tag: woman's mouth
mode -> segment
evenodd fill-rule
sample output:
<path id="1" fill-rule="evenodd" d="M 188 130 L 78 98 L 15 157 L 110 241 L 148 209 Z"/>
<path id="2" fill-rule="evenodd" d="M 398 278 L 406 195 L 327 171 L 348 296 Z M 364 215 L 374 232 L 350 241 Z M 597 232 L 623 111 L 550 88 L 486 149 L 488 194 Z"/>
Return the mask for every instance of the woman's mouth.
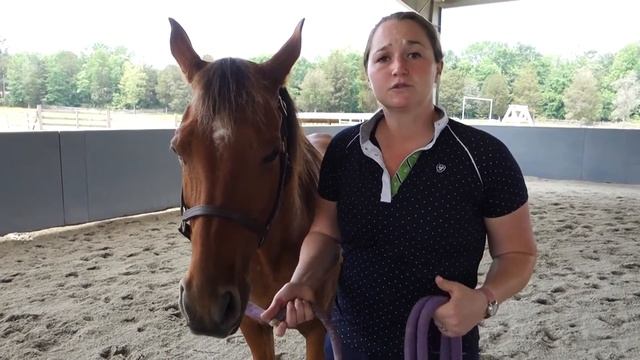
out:
<path id="1" fill-rule="evenodd" d="M 391 90 L 407 88 L 408 87 L 410 87 L 410 85 L 406 83 L 402 82 L 398 83 L 392 85 Z"/>

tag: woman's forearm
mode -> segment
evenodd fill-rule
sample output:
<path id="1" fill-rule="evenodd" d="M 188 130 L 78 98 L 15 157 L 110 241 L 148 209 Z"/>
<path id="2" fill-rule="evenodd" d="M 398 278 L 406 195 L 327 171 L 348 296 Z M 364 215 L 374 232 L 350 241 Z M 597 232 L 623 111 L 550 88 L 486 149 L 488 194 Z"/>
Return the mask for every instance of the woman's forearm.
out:
<path id="1" fill-rule="evenodd" d="M 319 232 L 310 232 L 304 239 L 301 249 L 298 264 L 291 278 L 291 282 L 298 283 L 303 283 L 316 290 L 323 282 L 328 272 L 338 263 L 340 256 L 340 248 L 336 239 Z"/>
<path id="2" fill-rule="evenodd" d="M 511 297 L 526 286 L 533 272 L 534 266 L 537 258 L 536 254 L 524 253 L 517 253 L 506 253 L 494 258 L 486 277 L 483 287 L 489 288 L 494 294 L 499 303 Z"/>

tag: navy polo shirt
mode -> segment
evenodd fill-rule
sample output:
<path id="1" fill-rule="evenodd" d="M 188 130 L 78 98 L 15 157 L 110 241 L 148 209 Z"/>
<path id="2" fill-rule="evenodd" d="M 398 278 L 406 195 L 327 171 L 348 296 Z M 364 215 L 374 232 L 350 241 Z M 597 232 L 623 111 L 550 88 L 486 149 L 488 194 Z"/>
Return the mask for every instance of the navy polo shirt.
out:
<path id="1" fill-rule="evenodd" d="M 437 108 L 442 117 L 435 123 L 436 135 L 422 150 L 423 152 L 395 195 L 390 197 L 389 175 L 383 164 L 381 154 L 372 132 L 383 115 L 378 111 L 370 121 L 343 130 L 333 138 L 325 154 L 320 171 L 319 194 L 327 200 L 337 202 L 337 219 L 340 232 L 343 261 L 332 319 L 344 344 L 352 349 L 368 354 L 370 359 L 402 359 L 405 325 L 411 309 L 420 298 L 429 295 L 446 295 L 435 284 L 436 275 L 459 282 L 471 288 L 476 288 L 478 266 L 484 251 L 487 236 L 483 219 L 506 215 L 521 207 L 529 198 L 520 168 L 504 144 L 488 133 L 449 119 L 442 109 Z M 476 327 L 463 337 L 463 352 L 478 352 L 478 332 Z M 439 348 L 439 333 L 430 330 L 430 349 Z"/>

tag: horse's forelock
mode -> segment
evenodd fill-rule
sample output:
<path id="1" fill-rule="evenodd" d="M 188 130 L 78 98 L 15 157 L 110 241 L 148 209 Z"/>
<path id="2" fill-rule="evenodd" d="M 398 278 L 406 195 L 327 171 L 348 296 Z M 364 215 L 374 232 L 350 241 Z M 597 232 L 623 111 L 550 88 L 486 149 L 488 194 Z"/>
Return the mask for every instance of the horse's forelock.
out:
<path id="1" fill-rule="evenodd" d="M 203 130 L 211 134 L 216 142 L 230 140 L 232 136 L 234 124 L 244 120 L 255 122 L 254 126 L 261 128 L 265 125 L 268 117 L 264 110 L 273 107 L 275 116 L 280 116 L 276 106 L 279 100 L 264 87 L 264 79 L 258 78 L 259 72 L 251 71 L 254 64 L 245 60 L 230 58 L 224 58 L 210 64 L 203 69 L 194 83 L 194 98 L 192 102 L 192 108 L 198 120 L 198 126 Z M 291 163 L 290 176 L 291 188 L 298 192 L 293 196 L 294 202 L 293 206 L 301 212 L 304 205 L 313 202 L 313 197 L 309 198 L 303 189 L 316 188 L 319 166 L 319 159 L 313 148 L 306 140 L 297 118 L 295 105 L 285 88 L 280 95 L 285 107 L 286 115 L 283 120 L 287 129 L 288 137 L 288 150 Z"/>
<path id="2" fill-rule="evenodd" d="M 206 130 L 219 129 L 225 129 L 231 132 L 236 122 L 243 121 L 257 121 L 259 126 L 263 126 L 265 121 L 264 112 L 267 94 L 260 94 L 264 90 L 261 85 L 260 79 L 256 79 L 255 72 L 251 70 L 252 63 L 245 60 L 232 58 L 224 58 L 209 64 L 202 70 L 194 83 L 194 97 L 192 106 L 200 127 Z"/>

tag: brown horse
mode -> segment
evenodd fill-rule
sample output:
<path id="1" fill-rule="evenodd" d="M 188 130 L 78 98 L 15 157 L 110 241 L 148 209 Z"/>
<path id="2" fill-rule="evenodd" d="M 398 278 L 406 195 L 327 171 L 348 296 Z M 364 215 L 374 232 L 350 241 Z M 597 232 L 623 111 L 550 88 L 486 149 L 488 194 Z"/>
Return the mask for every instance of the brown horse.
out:
<path id="1" fill-rule="evenodd" d="M 196 54 L 184 29 L 171 18 L 171 51 L 193 91 L 192 99 L 183 116 L 182 123 L 170 144 L 179 157 L 182 165 L 182 206 L 185 211 L 181 231 L 191 239 L 192 253 L 189 269 L 180 284 L 179 307 L 193 333 L 225 338 L 240 327 L 255 359 L 275 359 L 272 327 L 243 316 L 248 300 L 265 308 L 279 288 L 289 280 L 297 263 L 301 244 L 310 226 L 313 215 L 321 153 L 305 137 L 296 117 L 294 105 L 284 86 L 285 79 L 300 54 L 302 21 L 296 28 L 292 36 L 271 59 L 261 64 L 234 58 L 221 59 L 211 63 L 204 61 Z M 317 319 L 304 324 L 298 330 L 306 337 L 307 359 L 322 359 L 325 330 Z M 336 269 L 328 275 L 326 288 L 316 293 L 316 306 L 328 311 L 334 293 L 337 274 Z M 327 137 L 317 136 L 313 139 L 326 146 Z"/>

